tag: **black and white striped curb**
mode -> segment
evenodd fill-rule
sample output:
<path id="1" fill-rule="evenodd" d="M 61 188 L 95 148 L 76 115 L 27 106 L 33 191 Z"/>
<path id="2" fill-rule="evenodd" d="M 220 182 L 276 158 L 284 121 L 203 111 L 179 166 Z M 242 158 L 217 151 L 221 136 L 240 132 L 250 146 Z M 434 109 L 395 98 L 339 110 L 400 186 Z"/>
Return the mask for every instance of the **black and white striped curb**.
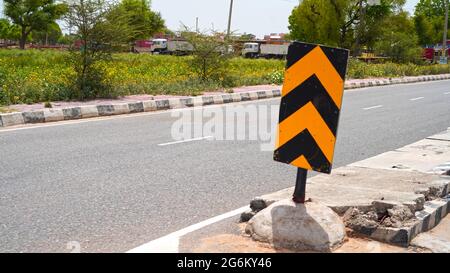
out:
<path id="1" fill-rule="evenodd" d="M 408 207 L 415 212 L 415 218 L 410 225 L 397 228 L 393 227 L 386 227 L 381 225 L 374 227 L 364 226 L 352 231 L 376 240 L 402 246 L 407 247 L 418 234 L 428 231 L 437 226 L 446 215 L 450 213 L 450 177 L 443 175 L 440 179 L 432 182 L 428 187 L 416 192 L 420 197 L 413 202 L 401 203 L 385 201 L 374 201 L 371 206 L 363 207 L 358 208 L 362 210 L 368 211 L 375 207 L 375 203 L 390 204 L 392 208 L 395 205 L 402 205 Z M 248 222 L 258 212 L 277 201 L 277 197 L 273 196 L 273 200 L 266 198 L 256 197 L 250 203 L 251 209 L 241 214 L 240 222 Z M 342 214 L 350 208 L 349 206 L 337 206 L 331 207 L 337 214 Z"/>
<path id="2" fill-rule="evenodd" d="M 437 226 L 446 215 L 450 213 L 450 194 L 446 198 L 425 202 L 423 210 L 417 211 L 415 215 L 417 220 L 413 226 L 399 228 L 383 227 L 377 227 L 374 231 L 367 235 L 371 238 L 376 240 L 407 247 L 415 237 L 419 234 L 430 230 Z"/>
<path id="3" fill-rule="evenodd" d="M 443 74 L 439 75 L 430 75 L 418 76 L 398 78 L 383 79 L 377 79 L 365 81 L 357 82 L 345 82 L 345 89 L 352 89 L 370 87 L 389 85 L 400 84 L 415 83 L 420 82 L 424 82 L 450 79 L 450 74 Z"/>
<path id="4" fill-rule="evenodd" d="M 45 109 L 36 111 L 24 112 L 19 112 L 0 114 L 0 127 L 4 127 L 27 124 L 50 122 L 98 117 L 127 114 L 165 110 L 217 104 L 222 104 L 263 99 L 277 97 L 281 96 L 281 90 L 269 90 L 267 91 L 260 91 L 237 93 L 195 97 L 152 100 L 147 101 L 104 105 L 83 106 L 59 109 Z"/>
<path id="5" fill-rule="evenodd" d="M 18 125 L 80 119 L 116 115 L 156 111 L 219 104 L 224 104 L 236 102 L 256 100 L 277 97 L 281 96 L 281 90 L 277 89 L 275 90 L 246 92 L 183 98 L 163 99 L 138 102 L 74 107 L 58 109 L 46 109 L 35 111 L 0 114 L 0 127 L 5 127 Z M 450 74 L 444 74 L 440 75 L 436 75 L 400 78 L 395 78 L 387 80 L 377 80 L 363 81 L 358 83 L 350 82 L 345 82 L 345 89 L 350 89 L 388 85 L 432 81 L 450 79 Z"/>

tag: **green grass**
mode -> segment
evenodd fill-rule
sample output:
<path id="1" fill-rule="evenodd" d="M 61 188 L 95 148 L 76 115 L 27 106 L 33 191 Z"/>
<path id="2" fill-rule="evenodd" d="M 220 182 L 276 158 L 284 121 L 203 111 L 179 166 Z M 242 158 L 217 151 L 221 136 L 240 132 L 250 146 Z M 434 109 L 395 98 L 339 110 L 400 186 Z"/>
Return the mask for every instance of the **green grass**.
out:
<path id="1" fill-rule="evenodd" d="M 106 70 L 106 80 L 113 88 L 111 96 L 145 94 L 198 95 L 205 91 L 212 91 L 220 89 L 227 90 L 232 87 L 265 84 L 282 84 L 285 62 L 278 60 L 251 59 L 235 58 L 231 60 L 227 69 L 227 74 L 219 80 L 204 82 L 197 79 L 189 65 L 191 57 L 161 56 L 145 54 L 125 54 L 115 54 L 112 61 L 102 63 Z M 47 50 L 8 50 L 2 49 L 0 53 L 0 105 L 43 102 L 61 100 L 67 100 L 70 96 L 70 84 L 75 76 L 74 71 L 66 60 L 66 52 Z M 450 73 L 450 66 L 436 65 L 392 64 L 367 64 L 356 61 L 350 61 L 347 78 L 391 77 Z"/>

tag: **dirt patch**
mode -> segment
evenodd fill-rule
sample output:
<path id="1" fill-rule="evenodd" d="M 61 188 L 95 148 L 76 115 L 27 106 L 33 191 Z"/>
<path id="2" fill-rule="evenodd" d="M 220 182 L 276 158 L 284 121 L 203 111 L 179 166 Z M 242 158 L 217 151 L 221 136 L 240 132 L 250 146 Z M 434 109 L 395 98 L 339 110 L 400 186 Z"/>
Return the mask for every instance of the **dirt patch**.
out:
<path id="1" fill-rule="evenodd" d="M 193 250 L 194 253 L 292 253 L 294 252 L 289 250 L 283 249 L 275 249 L 270 245 L 265 243 L 257 242 L 253 240 L 248 236 L 242 235 L 222 234 L 202 239 L 200 245 Z"/>
<path id="2" fill-rule="evenodd" d="M 406 248 L 395 246 L 361 237 L 355 236 L 357 237 L 349 237 L 347 241 L 338 249 L 333 252 L 335 253 L 409 253 L 418 252 L 411 248 Z"/>

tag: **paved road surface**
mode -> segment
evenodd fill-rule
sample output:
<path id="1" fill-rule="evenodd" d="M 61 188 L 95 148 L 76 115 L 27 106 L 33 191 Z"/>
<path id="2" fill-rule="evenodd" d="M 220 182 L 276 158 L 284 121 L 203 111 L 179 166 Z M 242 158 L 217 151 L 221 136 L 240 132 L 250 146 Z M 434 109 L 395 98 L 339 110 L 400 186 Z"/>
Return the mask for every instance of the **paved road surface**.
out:
<path id="1" fill-rule="evenodd" d="M 69 123 L 48 126 L 28 127 L 24 130 L 0 129 L 0 252 L 40 252 L 67 251 L 67 242 L 79 241 L 82 251 L 121 252 L 185 227 L 245 205 L 255 196 L 293 186 L 296 170 L 290 166 L 274 162 L 271 152 L 262 152 L 258 141 L 218 141 L 204 140 L 180 143 L 163 146 L 157 145 L 172 142 L 171 127 L 176 118 L 167 112 Z M 346 91 L 338 136 L 335 167 L 340 166 L 400 147 L 445 130 L 450 124 L 450 80 L 417 84 L 401 85 Z M 257 105 L 278 105 L 279 98 L 249 103 Z"/>

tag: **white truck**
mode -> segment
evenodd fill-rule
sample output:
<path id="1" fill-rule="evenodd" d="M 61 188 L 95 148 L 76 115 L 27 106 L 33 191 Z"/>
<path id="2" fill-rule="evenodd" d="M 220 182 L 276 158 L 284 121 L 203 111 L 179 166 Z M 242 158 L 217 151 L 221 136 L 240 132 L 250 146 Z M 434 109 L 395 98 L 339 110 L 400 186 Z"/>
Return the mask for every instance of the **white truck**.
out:
<path id="1" fill-rule="evenodd" d="M 193 46 L 188 42 L 184 40 L 176 40 L 158 39 L 154 39 L 151 51 L 154 54 L 160 54 L 181 55 L 186 55 L 193 51 Z"/>
<path id="2" fill-rule="evenodd" d="M 251 43 L 245 43 L 243 47 L 242 54 L 245 58 L 266 58 L 268 59 L 273 58 L 282 59 L 287 56 L 289 44 L 288 43 L 280 44 L 266 44 L 253 42 Z"/>
<path id="3" fill-rule="evenodd" d="M 178 55 L 178 56 L 191 54 L 194 50 L 194 46 L 186 40 L 179 39 L 175 40 L 159 39 L 153 39 L 151 52 L 154 54 L 163 54 Z M 230 54 L 234 52 L 233 45 L 227 46 L 222 46 L 215 51 L 224 54 Z"/>

